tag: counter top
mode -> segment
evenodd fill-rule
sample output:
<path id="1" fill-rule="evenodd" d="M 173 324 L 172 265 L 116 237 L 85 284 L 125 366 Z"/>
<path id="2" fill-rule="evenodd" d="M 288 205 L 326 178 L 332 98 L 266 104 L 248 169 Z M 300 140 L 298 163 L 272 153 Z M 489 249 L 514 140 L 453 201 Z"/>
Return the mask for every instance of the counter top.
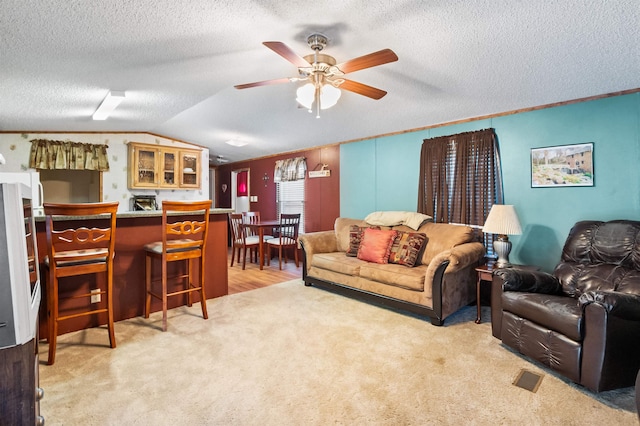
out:
<path id="1" fill-rule="evenodd" d="M 135 211 L 130 211 L 118 212 L 116 215 L 117 220 L 118 219 L 149 217 L 162 217 L 162 209 L 159 210 Z M 53 218 L 56 220 L 82 220 L 94 218 L 99 216 L 58 216 Z M 224 214 L 233 213 L 233 209 L 227 208 L 214 208 L 210 210 L 210 214 Z M 45 220 L 45 215 L 36 215 L 34 217 L 35 221 L 40 222 Z M 175 213 L 174 215 L 178 215 L 181 213 Z"/>

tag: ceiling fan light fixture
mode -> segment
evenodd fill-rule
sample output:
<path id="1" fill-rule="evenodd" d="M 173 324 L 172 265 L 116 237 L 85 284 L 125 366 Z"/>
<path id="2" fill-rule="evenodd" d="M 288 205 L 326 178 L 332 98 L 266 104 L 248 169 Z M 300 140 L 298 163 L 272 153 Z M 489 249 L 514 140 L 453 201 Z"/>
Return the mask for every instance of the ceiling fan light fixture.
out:
<path id="1" fill-rule="evenodd" d="M 337 104 L 338 101 L 341 96 L 341 91 L 337 88 L 328 84 L 322 86 L 320 93 L 320 101 L 321 109 L 327 109 Z"/>
<path id="2" fill-rule="evenodd" d="M 311 111 L 315 98 L 315 88 L 312 83 L 308 83 L 297 89 L 296 94 L 297 96 L 296 101 L 307 109 Z"/>
<path id="3" fill-rule="evenodd" d="M 324 110 L 336 105 L 341 95 L 341 91 L 337 88 L 329 84 L 323 84 L 320 89 L 320 108 Z M 313 83 L 308 83 L 298 88 L 296 93 L 297 95 L 296 101 L 311 112 L 313 108 L 313 104 L 317 101 L 316 96 L 316 89 Z"/>

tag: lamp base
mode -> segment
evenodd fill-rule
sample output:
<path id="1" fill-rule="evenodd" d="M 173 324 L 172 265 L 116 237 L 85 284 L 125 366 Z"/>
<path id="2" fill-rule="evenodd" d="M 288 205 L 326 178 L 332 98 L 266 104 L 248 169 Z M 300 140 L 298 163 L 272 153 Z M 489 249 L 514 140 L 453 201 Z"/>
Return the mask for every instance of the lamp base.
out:
<path id="1" fill-rule="evenodd" d="M 509 268 L 513 266 L 509 261 L 509 254 L 511 250 L 512 245 L 507 236 L 501 236 L 494 240 L 493 245 L 494 252 L 499 256 L 495 264 L 495 268 Z"/>

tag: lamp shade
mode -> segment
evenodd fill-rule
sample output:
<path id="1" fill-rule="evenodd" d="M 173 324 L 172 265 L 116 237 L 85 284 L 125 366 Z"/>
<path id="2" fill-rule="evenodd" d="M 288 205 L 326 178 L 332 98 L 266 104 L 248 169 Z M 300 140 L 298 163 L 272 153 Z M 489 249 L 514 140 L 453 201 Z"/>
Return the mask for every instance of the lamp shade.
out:
<path id="1" fill-rule="evenodd" d="M 504 235 L 519 235 L 523 233 L 521 227 L 514 205 L 500 205 L 496 204 L 492 206 L 483 228 L 482 231 L 485 233 Z"/>

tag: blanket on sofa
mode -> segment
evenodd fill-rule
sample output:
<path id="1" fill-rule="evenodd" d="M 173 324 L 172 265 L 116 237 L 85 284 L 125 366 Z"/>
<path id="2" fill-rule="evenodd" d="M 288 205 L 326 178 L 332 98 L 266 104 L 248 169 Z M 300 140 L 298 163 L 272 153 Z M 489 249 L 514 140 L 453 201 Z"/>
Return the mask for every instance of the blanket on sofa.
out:
<path id="1" fill-rule="evenodd" d="M 414 230 L 418 230 L 423 223 L 432 219 L 432 217 L 424 214 L 414 212 L 402 211 L 380 211 L 371 213 L 364 219 L 369 225 L 384 226 L 393 227 L 391 226 L 403 225 L 407 226 Z"/>

